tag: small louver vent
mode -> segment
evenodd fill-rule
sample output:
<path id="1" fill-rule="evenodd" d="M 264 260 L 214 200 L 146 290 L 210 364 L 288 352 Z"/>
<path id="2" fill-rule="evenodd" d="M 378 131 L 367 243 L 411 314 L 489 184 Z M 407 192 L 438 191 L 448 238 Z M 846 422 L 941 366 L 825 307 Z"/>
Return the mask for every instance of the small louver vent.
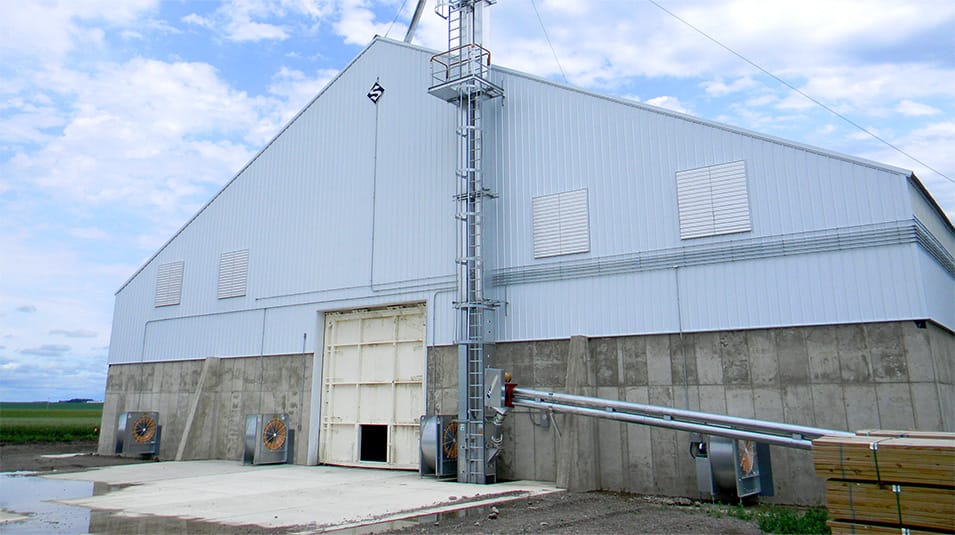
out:
<path id="1" fill-rule="evenodd" d="M 249 250 L 244 250 L 222 253 L 220 257 L 218 279 L 218 298 L 221 299 L 235 297 L 245 296 L 247 283 L 248 270 Z"/>
<path id="2" fill-rule="evenodd" d="M 676 177 L 681 239 L 751 231 L 745 164 L 742 160 L 724 164 L 677 172 Z"/>
<path id="3" fill-rule="evenodd" d="M 589 237 L 589 214 L 587 192 L 585 189 L 537 197 L 533 199 L 533 220 L 534 254 L 535 258 L 540 258 L 567 254 L 587 252 L 590 250 Z"/>
<path id="4" fill-rule="evenodd" d="M 155 301 L 155 307 L 174 305 L 180 304 L 182 286 L 184 263 L 183 261 L 161 264 L 158 268 Z"/>

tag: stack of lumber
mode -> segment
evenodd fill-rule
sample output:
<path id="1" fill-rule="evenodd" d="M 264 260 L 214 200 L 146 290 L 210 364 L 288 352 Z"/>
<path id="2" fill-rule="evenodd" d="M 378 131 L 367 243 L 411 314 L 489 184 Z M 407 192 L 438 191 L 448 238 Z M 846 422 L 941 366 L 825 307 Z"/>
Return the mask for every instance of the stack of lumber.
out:
<path id="1" fill-rule="evenodd" d="M 830 519 L 827 523 L 834 533 L 955 533 L 955 433 L 863 430 L 853 437 L 825 436 L 813 441 L 813 455 L 816 473 L 826 480 L 826 503 Z"/>

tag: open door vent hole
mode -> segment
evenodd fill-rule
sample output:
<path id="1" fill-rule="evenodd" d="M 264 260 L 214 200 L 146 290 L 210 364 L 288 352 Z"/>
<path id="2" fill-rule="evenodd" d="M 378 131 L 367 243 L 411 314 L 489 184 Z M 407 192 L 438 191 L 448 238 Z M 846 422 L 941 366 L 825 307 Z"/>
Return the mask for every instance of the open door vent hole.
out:
<path id="1" fill-rule="evenodd" d="M 360 461 L 377 462 L 387 462 L 388 425 L 360 425 Z"/>

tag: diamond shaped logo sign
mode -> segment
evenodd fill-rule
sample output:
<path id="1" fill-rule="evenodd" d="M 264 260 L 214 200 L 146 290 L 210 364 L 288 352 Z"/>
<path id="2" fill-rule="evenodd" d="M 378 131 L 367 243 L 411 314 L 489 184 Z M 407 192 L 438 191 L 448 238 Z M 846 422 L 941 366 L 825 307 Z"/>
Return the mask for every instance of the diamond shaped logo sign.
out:
<path id="1" fill-rule="evenodd" d="M 377 104 L 378 101 L 382 96 L 385 90 L 380 84 L 376 81 L 371 88 L 367 95 L 367 96 L 373 103 Z"/>

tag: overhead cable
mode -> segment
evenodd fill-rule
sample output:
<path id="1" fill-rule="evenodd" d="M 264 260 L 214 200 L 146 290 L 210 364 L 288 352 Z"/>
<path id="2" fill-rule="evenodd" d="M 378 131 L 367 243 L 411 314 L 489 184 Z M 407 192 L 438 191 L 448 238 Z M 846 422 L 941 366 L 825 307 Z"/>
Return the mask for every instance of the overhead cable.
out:
<path id="1" fill-rule="evenodd" d="M 948 176 L 897 146 L 881 137 L 803 91 L 776 75 L 752 61 L 664 7 L 655 0 L 646 0 L 650 3 L 706 38 L 770 77 L 834 115 L 838 117 L 868 135 L 949 181 L 955 184 L 955 179 Z"/>
<path id="2" fill-rule="evenodd" d="M 544 35 L 549 45 L 560 72 L 565 83 L 569 83 L 565 73 L 561 65 L 554 47 L 547 32 L 541 16 L 536 5 L 535 0 L 530 0 Z"/>
<path id="3" fill-rule="evenodd" d="M 388 37 L 391 31 L 399 16 L 406 6 L 407 0 L 403 0 L 401 5 L 395 15 L 385 35 L 386 39 Z"/>

